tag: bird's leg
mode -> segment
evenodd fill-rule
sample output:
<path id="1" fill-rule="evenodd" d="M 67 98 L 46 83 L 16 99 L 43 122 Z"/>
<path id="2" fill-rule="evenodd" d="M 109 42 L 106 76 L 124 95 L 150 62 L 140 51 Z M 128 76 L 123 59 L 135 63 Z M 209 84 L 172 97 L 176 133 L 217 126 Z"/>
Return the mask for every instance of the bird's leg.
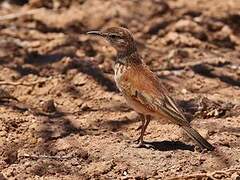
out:
<path id="1" fill-rule="evenodd" d="M 136 129 L 139 130 L 141 129 L 141 132 L 145 124 L 145 116 L 142 114 L 138 114 L 141 116 L 139 118 L 142 122 L 142 124 Z M 140 135 L 139 138 L 138 138 L 133 142 L 136 142 L 138 145 L 140 141 Z"/>
<path id="2" fill-rule="evenodd" d="M 144 141 L 143 140 L 144 134 L 148 125 L 150 121 L 151 117 L 147 115 L 145 117 L 143 114 L 143 117 L 144 121 L 143 122 L 145 123 L 143 123 L 140 135 L 138 139 L 138 145 L 139 147 L 144 146 Z"/>
<path id="3" fill-rule="evenodd" d="M 140 115 L 139 118 L 142 122 L 142 124 L 135 130 L 137 131 L 141 129 L 142 129 L 143 125 L 144 127 L 145 122 L 145 118 L 143 114 L 138 114 Z"/>

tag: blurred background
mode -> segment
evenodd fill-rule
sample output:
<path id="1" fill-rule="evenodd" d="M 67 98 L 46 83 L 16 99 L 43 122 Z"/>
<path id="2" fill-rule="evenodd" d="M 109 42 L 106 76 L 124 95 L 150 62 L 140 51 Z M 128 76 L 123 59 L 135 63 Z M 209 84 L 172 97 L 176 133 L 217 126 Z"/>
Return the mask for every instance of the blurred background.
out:
<path id="1" fill-rule="evenodd" d="M 35 179 L 45 178 L 50 179 L 82 179 L 115 178 L 126 179 L 169 178 L 182 179 L 203 177 L 239 178 L 240 136 L 240 35 L 240 1 L 236 0 L 221 1 L 217 0 L 140 0 L 41 0 L 0 0 L 0 153 L 0 178 Z M 148 126 L 146 139 L 154 142 L 154 149 L 138 149 L 131 146 L 139 133 L 136 129 L 140 124 L 137 114 L 128 107 L 116 87 L 113 77 L 112 64 L 116 54 L 114 50 L 101 38 L 89 37 L 86 32 L 92 30 L 100 30 L 112 26 L 120 26 L 128 28 L 134 34 L 139 51 L 145 62 L 160 78 L 172 94 L 177 97 L 187 116 L 191 117 L 193 126 L 212 143 L 219 148 L 220 155 L 204 154 L 199 159 L 199 152 L 195 152 L 191 141 L 184 137 L 178 127 L 171 125 L 161 125 L 155 120 Z"/>

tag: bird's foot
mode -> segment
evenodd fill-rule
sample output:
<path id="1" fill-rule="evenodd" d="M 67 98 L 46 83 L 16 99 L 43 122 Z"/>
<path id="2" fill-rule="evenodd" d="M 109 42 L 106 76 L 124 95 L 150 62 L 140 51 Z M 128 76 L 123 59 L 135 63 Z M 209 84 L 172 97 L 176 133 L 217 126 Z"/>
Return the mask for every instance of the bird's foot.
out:
<path id="1" fill-rule="evenodd" d="M 140 141 L 140 137 L 132 142 L 135 144 L 139 144 L 141 140 Z"/>
<path id="2" fill-rule="evenodd" d="M 137 148 L 145 148 L 149 149 L 150 148 L 154 148 L 154 146 L 150 144 L 143 141 L 140 141 L 140 139 L 138 139 L 134 141 L 136 143 L 132 145 L 134 146 L 132 147 Z"/>
<path id="3" fill-rule="evenodd" d="M 142 143 L 138 143 L 140 144 L 136 145 L 136 148 L 143 148 L 150 149 L 154 149 L 154 146 L 150 144 L 144 142 Z"/>

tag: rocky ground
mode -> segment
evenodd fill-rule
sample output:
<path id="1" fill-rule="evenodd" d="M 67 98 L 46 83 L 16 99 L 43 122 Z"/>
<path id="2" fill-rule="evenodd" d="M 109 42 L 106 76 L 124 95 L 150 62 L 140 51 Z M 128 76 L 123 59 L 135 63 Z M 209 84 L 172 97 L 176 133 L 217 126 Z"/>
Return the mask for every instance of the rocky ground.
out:
<path id="1" fill-rule="evenodd" d="M 52 0 L 48 1 L 32 0 L 10 0 L 0 2 L 0 142 L 0 179 L 120 179 L 240 179 L 240 35 L 240 2 L 235 0 L 222 1 L 216 0 L 167 0 L 144 0 L 140 1 L 102 0 Z M 200 152 L 179 128 L 173 125 L 162 125 L 156 120 L 151 121 L 145 137 L 147 142 L 152 144 L 154 148 L 134 148 L 134 141 L 140 132 L 136 130 L 140 123 L 137 114 L 128 107 L 117 89 L 113 80 L 112 60 L 115 56 L 115 51 L 103 40 L 87 36 L 86 31 L 102 29 L 112 26 L 121 26 L 129 28 L 136 38 L 140 52 L 144 60 L 159 77 L 177 99 L 187 115 L 192 118 L 192 125 L 217 148 L 214 152 Z"/>

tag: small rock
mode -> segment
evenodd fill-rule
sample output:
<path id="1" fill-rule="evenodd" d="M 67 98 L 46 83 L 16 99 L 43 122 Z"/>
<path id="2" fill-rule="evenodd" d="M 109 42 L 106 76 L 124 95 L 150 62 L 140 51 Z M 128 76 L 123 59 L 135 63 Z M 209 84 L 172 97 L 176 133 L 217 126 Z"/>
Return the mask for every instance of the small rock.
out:
<path id="1" fill-rule="evenodd" d="M 7 156 L 5 162 L 9 164 L 12 164 L 16 162 L 18 158 L 18 152 L 14 150 L 13 151 L 7 152 Z"/>
<path id="2" fill-rule="evenodd" d="M 42 108 L 44 112 L 50 112 L 48 113 L 55 112 L 56 112 L 56 108 L 54 102 L 55 101 L 51 99 L 51 100 L 46 101 L 42 104 Z"/>
<path id="3" fill-rule="evenodd" d="M 75 159 L 72 159 L 71 164 L 73 166 L 78 166 L 79 164 L 79 162 L 77 158 L 73 158 Z"/>
<path id="4" fill-rule="evenodd" d="M 236 172 L 232 174 L 231 177 L 232 180 L 240 180 L 240 174 L 237 172 Z"/>
<path id="5" fill-rule="evenodd" d="M 9 94 L 10 93 L 5 90 L 1 88 L 0 89 L 0 100 L 9 100 L 10 99 L 18 101 L 17 98 L 16 98 L 13 96 Z"/>
<path id="6" fill-rule="evenodd" d="M 186 89 L 182 89 L 181 93 L 182 92 L 184 94 L 188 93 L 187 92 L 187 90 Z"/>
<path id="7" fill-rule="evenodd" d="M 123 173 L 123 176 L 127 176 L 128 174 L 127 170 L 126 172 L 125 170 Z"/>
<path id="8" fill-rule="evenodd" d="M 83 111 L 87 111 L 91 109 L 88 105 L 87 103 L 83 103 L 81 106 L 81 110 Z"/>

